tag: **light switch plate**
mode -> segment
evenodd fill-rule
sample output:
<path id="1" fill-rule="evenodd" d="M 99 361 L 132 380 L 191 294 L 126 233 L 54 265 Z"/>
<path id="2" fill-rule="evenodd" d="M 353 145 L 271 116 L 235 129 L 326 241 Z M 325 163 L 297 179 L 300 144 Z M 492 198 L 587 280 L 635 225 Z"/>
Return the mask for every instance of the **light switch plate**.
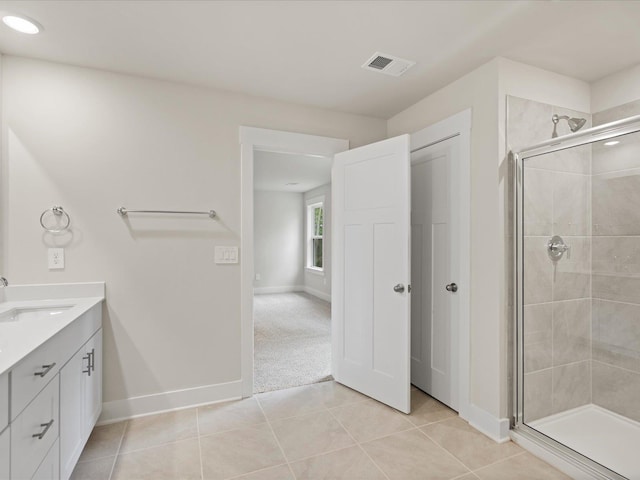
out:
<path id="1" fill-rule="evenodd" d="M 238 264 L 238 247 L 234 246 L 215 246 L 215 264 Z"/>
<path id="2" fill-rule="evenodd" d="M 64 269 L 64 248 L 48 248 L 48 269 Z"/>

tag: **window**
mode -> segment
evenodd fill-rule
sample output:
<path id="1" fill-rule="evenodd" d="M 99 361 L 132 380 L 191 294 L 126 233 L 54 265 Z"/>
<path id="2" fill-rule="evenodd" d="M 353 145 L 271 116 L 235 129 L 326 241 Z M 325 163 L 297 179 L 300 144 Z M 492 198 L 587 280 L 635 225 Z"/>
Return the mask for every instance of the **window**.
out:
<path id="1" fill-rule="evenodd" d="M 323 200 L 307 205 L 307 268 L 314 270 L 323 271 L 323 257 L 324 251 L 323 247 L 324 213 L 324 209 Z"/>

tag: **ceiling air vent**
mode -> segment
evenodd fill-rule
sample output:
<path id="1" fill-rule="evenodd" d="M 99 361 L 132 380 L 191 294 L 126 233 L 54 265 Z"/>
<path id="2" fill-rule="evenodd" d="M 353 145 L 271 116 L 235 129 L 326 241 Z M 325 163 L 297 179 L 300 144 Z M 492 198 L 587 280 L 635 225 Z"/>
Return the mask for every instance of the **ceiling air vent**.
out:
<path id="1" fill-rule="evenodd" d="M 399 76 L 406 72 L 411 67 L 416 64 L 415 62 L 403 59 L 386 54 L 377 52 L 361 67 L 393 76 Z"/>

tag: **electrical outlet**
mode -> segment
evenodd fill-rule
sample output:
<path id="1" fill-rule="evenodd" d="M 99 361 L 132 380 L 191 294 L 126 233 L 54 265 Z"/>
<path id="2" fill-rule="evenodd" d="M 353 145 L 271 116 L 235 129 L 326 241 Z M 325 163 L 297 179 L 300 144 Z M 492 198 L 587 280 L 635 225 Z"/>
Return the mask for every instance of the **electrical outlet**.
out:
<path id="1" fill-rule="evenodd" d="M 48 269 L 64 269 L 64 248 L 48 248 Z"/>
<path id="2" fill-rule="evenodd" d="M 261 274 L 257 273 L 255 275 L 255 279 L 256 281 L 260 281 L 261 279 Z"/>

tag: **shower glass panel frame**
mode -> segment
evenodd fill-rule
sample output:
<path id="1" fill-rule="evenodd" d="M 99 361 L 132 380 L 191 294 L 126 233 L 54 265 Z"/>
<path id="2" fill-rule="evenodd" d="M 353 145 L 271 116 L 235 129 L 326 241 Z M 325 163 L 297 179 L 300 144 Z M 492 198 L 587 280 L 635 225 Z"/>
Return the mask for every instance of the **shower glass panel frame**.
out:
<path id="1" fill-rule="evenodd" d="M 513 432 L 562 460 L 595 478 L 624 480 L 626 478 L 546 435 L 526 424 L 523 414 L 524 410 L 524 373 L 525 369 L 524 348 L 524 220 L 524 164 L 528 159 L 578 146 L 587 145 L 625 135 L 640 132 L 640 115 L 638 115 L 561 137 L 556 138 L 525 148 L 513 153 L 513 236 L 513 250 L 515 257 L 513 272 L 514 339 L 515 346 L 513 350 L 514 356 L 513 395 L 511 407 L 511 427 Z"/>

